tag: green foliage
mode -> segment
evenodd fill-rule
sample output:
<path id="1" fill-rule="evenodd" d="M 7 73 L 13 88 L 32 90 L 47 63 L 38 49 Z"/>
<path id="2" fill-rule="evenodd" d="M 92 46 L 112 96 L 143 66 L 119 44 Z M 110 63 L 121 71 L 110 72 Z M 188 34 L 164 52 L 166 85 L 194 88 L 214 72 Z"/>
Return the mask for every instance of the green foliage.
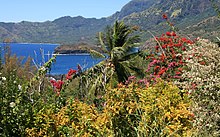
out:
<path id="1" fill-rule="evenodd" d="M 218 15 L 219 18 L 220 16 L 220 10 L 219 6 L 220 6 L 219 4 L 217 4 L 216 0 L 210 0 L 212 3 L 213 7 L 217 13 Z"/>
<path id="2" fill-rule="evenodd" d="M 25 129 L 32 126 L 33 119 L 32 104 L 30 99 L 28 95 L 25 90 L 24 90 L 22 85 L 28 81 L 31 77 L 30 73 L 34 70 L 32 66 L 30 64 L 30 59 L 23 65 L 22 66 L 21 60 L 15 56 L 10 56 L 10 50 L 9 50 L 5 52 L 4 61 L 4 65 L 3 63 L 0 69 L 0 105 L 0 122 L 1 120 L 0 129 L 0 136 L 24 136 L 25 134 Z"/>
<path id="3" fill-rule="evenodd" d="M 152 137 L 157 136 L 219 136 L 219 114 L 220 110 L 219 105 L 220 77 L 219 50 L 218 46 L 205 40 L 199 40 L 197 44 L 192 44 L 192 41 L 178 37 L 174 32 L 169 32 L 157 39 L 156 54 L 152 55 L 146 56 L 147 53 L 139 53 L 131 54 L 130 49 L 139 45 L 140 38 L 133 33 L 137 29 L 128 26 L 121 22 L 116 21 L 112 27 L 108 27 L 105 33 L 99 33 L 99 42 L 105 54 L 108 54 L 108 58 L 86 71 L 82 72 L 79 65 L 78 71 L 74 70 L 70 70 L 66 76 L 66 79 L 56 80 L 50 83 L 46 74 L 50 68 L 52 63 L 56 59 L 54 57 L 46 63 L 35 73 L 29 59 L 26 64 L 22 65 L 21 62 L 22 58 L 18 58 L 7 53 L 4 59 L 5 63 L 0 65 L 0 136 L 86 136 L 108 137 L 111 136 L 129 136 L 133 137 L 146 136 Z M 98 20 L 79 17 L 74 18 L 66 17 L 51 22 L 39 23 L 21 22 L 19 26 L 26 25 L 22 30 L 22 38 L 10 33 L 15 40 L 30 40 L 35 42 L 40 40 L 50 40 L 66 42 L 79 39 L 92 40 L 88 37 L 83 37 L 85 32 L 89 37 L 95 31 L 103 29 L 106 24 L 110 24 L 115 18 L 123 16 L 130 13 L 124 11 L 123 15 L 117 14 L 111 17 Z M 192 0 L 193 6 L 189 5 L 187 1 L 183 0 L 179 1 L 162 1 L 158 4 L 152 4 L 153 6 L 146 10 L 143 8 L 137 10 L 138 12 L 124 18 L 125 22 L 140 24 L 143 29 L 152 28 L 152 24 L 161 25 L 161 13 L 166 12 L 173 13 L 173 19 L 181 22 L 184 15 L 191 17 L 180 23 L 184 26 L 200 21 L 214 14 L 209 10 L 205 10 L 207 5 L 207 1 Z M 179 77 L 173 80 L 174 84 L 159 80 L 151 86 L 149 80 L 150 75 L 144 79 L 136 82 L 139 78 L 143 78 L 146 64 L 143 64 L 143 56 L 150 58 L 149 63 L 154 62 L 152 66 L 148 66 L 150 69 L 149 74 L 160 77 L 169 81 L 175 76 Z M 0 23 L 0 29 L 8 32 L 12 28 L 13 24 L 8 24 Z M 91 49 L 91 53 L 97 57 L 105 57 L 104 55 Z M 61 33 L 53 33 L 53 29 L 61 29 Z M 153 29 L 157 30 L 162 29 L 155 26 Z M 136 0 L 133 4 L 141 2 L 142 1 Z M 191 8 L 198 9 L 187 12 Z M 202 16 L 197 16 L 196 10 Z M 144 2 L 141 4 L 151 7 Z M 129 11 L 136 11 L 134 8 Z M 203 10 L 208 12 L 203 14 Z M 171 26 L 172 22 L 168 20 Z M 94 24 L 89 26 L 86 24 Z M 30 38 L 34 35 L 34 39 Z M 68 30 L 74 30 L 74 32 Z"/>
<path id="4" fill-rule="evenodd" d="M 48 87 L 48 83 L 45 82 L 45 75 L 49 68 L 54 58 L 53 58 L 43 66 L 40 69 L 36 74 L 35 70 L 31 64 L 29 58 L 25 64 L 22 64 L 21 59 L 10 55 L 10 50 L 7 50 L 4 57 L 4 62 L 0 71 L 0 112 L 0 119 L 1 123 L 0 128 L 0 136 L 25 136 L 26 134 L 25 132 L 26 128 L 30 128 L 34 125 L 35 117 L 35 113 L 37 112 L 52 102 L 56 99 L 52 90 Z M 56 103 L 50 108 L 58 108 L 60 101 L 57 99 Z M 35 76 L 29 74 L 34 74 L 35 72 Z"/>
<path id="5" fill-rule="evenodd" d="M 132 28 L 124 24 L 124 22 L 120 22 L 116 21 L 114 25 L 111 27 L 107 27 L 106 33 L 105 34 L 99 33 L 99 39 L 101 46 L 102 44 L 103 51 L 106 51 L 106 55 L 107 53 L 109 59 L 108 62 L 112 64 L 115 68 L 115 72 L 119 83 L 121 82 L 125 82 L 131 74 L 131 69 L 132 67 L 128 65 L 129 64 L 124 62 L 129 62 L 129 58 L 135 53 L 130 53 L 130 51 L 133 47 L 137 47 L 140 40 L 139 36 L 137 35 L 131 35 L 135 30 Z"/>
<path id="6" fill-rule="evenodd" d="M 93 102 L 96 97 L 102 95 L 104 95 L 107 87 L 112 85 L 111 84 L 110 80 L 111 81 L 114 71 L 114 67 L 106 61 L 103 61 L 101 62 L 79 76 L 79 86 L 78 93 L 77 97 L 81 100 L 85 100 L 84 101 L 89 103 Z"/>
<path id="7" fill-rule="evenodd" d="M 19 84 L 23 82 L 21 82 L 15 71 L 11 71 L 9 75 L 3 76 L 3 74 L 0 75 L 0 105 L 1 103 L 0 112 L 0 122 L 1 120 L 0 129 L 0 136 L 21 136 L 25 135 L 25 129 L 32 126 L 33 118 L 32 106 L 31 101 L 25 91 L 23 91 L 22 86 Z"/>
<path id="8" fill-rule="evenodd" d="M 80 74 L 79 81 L 79 94 L 78 98 L 81 100 L 85 100 L 91 103 L 96 97 L 100 95 L 104 95 L 107 87 L 116 87 L 118 82 L 125 82 L 128 78 L 130 76 L 134 74 L 140 77 L 144 76 L 143 67 L 144 59 L 140 56 L 139 52 L 131 53 L 131 49 L 138 46 L 139 36 L 131 34 L 136 30 L 128 26 L 121 22 L 116 21 L 112 27 L 107 27 L 106 32 L 104 33 L 99 32 L 99 39 L 102 49 L 105 53 L 100 53 L 96 51 L 90 50 L 92 55 L 98 57 L 105 57 L 107 53 L 107 58 L 92 68 Z"/>

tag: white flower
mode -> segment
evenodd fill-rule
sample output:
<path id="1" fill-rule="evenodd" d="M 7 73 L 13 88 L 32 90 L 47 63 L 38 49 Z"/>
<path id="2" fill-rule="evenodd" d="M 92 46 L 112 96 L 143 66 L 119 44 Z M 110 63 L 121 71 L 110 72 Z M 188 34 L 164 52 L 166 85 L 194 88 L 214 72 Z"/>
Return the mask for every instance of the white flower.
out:
<path id="1" fill-rule="evenodd" d="M 44 66 L 40 68 L 42 71 L 46 71 L 46 68 Z"/>
<path id="2" fill-rule="evenodd" d="M 16 81 L 12 82 L 15 84 L 16 84 Z"/>
<path id="3" fill-rule="evenodd" d="M 19 85 L 18 86 L 19 91 L 21 91 L 22 87 L 23 86 Z"/>
<path id="4" fill-rule="evenodd" d="M 9 106 L 12 107 L 14 107 L 16 104 L 13 102 L 11 102 Z"/>
<path id="5" fill-rule="evenodd" d="M 5 81 L 7 79 L 4 77 L 2 77 L 2 80 Z"/>

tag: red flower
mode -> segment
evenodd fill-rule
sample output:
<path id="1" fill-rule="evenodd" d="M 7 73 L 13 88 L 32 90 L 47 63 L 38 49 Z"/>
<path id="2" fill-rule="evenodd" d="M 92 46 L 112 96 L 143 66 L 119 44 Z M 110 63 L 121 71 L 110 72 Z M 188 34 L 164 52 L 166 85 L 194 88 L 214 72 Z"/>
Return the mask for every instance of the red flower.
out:
<path id="1" fill-rule="evenodd" d="M 50 80 L 50 82 L 55 88 L 56 86 L 56 81 L 54 80 Z"/>
<path id="2" fill-rule="evenodd" d="M 182 45 L 182 43 L 177 43 L 179 44 L 174 44 L 175 47 L 181 47 Z"/>
<path id="3" fill-rule="evenodd" d="M 167 37 L 168 36 L 172 36 L 173 35 L 169 32 L 166 32 Z"/>
<path id="4" fill-rule="evenodd" d="M 168 18 L 166 14 L 164 14 L 162 15 L 163 19 L 166 19 L 167 21 Z"/>
<path id="5" fill-rule="evenodd" d="M 161 75 L 165 73 L 167 69 L 168 68 L 162 67 L 158 73 L 158 75 Z"/>
<path id="6" fill-rule="evenodd" d="M 168 44 L 168 47 L 173 47 L 173 44 Z"/>
<path id="7" fill-rule="evenodd" d="M 67 76 L 66 74 L 66 79 L 71 79 L 71 76 L 77 72 L 76 70 L 70 69 L 68 72 Z"/>
<path id="8" fill-rule="evenodd" d="M 172 37 L 173 36 L 176 36 L 176 33 L 175 32 L 171 32 Z"/>
<path id="9" fill-rule="evenodd" d="M 164 54 L 162 54 L 160 59 L 163 63 L 165 59 L 166 58 Z"/>
<path id="10" fill-rule="evenodd" d="M 64 82 L 60 80 L 56 81 L 54 80 L 50 80 L 50 82 L 55 88 L 60 90 L 61 89 L 63 84 L 64 84 Z"/>
<path id="11" fill-rule="evenodd" d="M 78 71 L 71 69 L 68 71 L 68 75 L 72 75 L 76 73 Z"/>
<path id="12" fill-rule="evenodd" d="M 186 51 L 186 47 L 182 47 L 182 51 Z"/>
<path id="13" fill-rule="evenodd" d="M 163 45 L 162 46 L 163 49 L 167 48 L 167 44 L 165 44 Z"/>
<path id="14" fill-rule="evenodd" d="M 178 68 L 178 69 L 181 73 L 183 70 L 183 68 Z"/>
<path id="15" fill-rule="evenodd" d="M 56 89 L 61 90 L 62 86 L 64 83 L 63 81 L 59 80 L 58 80 L 56 85 Z"/>
<path id="16" fill-rule="evenodd" d="M 180 75 L 182 73 L 178 71 L 174 73 L 177 75 Z"/>
<path id="17" fill-rule="evenodd" d="M 155 66 L 154 70 L 156 70 L 160 68 L 160 66 Z"/>
<path id="18" fill-rule="evenodd" d="M 199 62 L 201 65 L 205 65 L 206 63 L 203 61 Z"/>
<path id="19" fill-rule="evenodd" d="M 184 36 L 181 40 L 184 42 L 188 41 L 187 40 Z"/>
<path id="20" fill-rule="evenodd" d="M 194 42 L 190 40 L 189 40 L 184 41 L 188 44 L 194 44 Z"/>
<path id="21" fill-rule="evenodd" d="M 66 75 L 66 79 L 68 80 L 72 78 L 71 75 Z"/>

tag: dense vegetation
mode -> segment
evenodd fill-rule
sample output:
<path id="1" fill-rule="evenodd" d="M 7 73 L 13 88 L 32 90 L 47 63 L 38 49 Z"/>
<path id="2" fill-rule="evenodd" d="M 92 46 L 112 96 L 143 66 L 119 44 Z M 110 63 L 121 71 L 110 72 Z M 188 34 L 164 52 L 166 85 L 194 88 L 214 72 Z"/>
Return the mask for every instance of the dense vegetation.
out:
<path id="1" fill-rule="evenodd" d="M 175 28 L 170 21 L 166 13 L 162 15 L 163 19 L 168 25 L 171 30 L 159 36 L 154 36 L 152 43 L 156 45 L 151 49 L 134 52 L 129 52 L 132 48 L 138 46 L 140 38 L 137 34 L 138 27 L 131 27 L 124 24 L 124 22 L 116 21 L 113 26 L 109 26 L 104 33 L 100 32 L 98 39 L 105 54 L 100 53 L 91 49 L 90 52 L 95 57 L 105 57 L 106 59 L 90 69 L 82 72 L 81 68 L 78 64 L 77 70 L 70 69 L 68 73 L 60 79 L 55 79 L 45 76 L 56 57 L 53 57 L 38 70 L 34 71 L 29 60 L 26 64 L 22 64 L 20 59 L 15 56 L 11 56 L 9 50 L 4 56 L 4 63 L 1 62 L 0 71 L 0 122 L 0 136 L 75 136 L 129 136 L 133 137 L 144 136 L 211 136 L 216 137 L 220 135 L 220 105 L 220 69 L 220 49 L 218 45 L 207 40 L 199 38 L 192 40 L 179 35 Z"/>

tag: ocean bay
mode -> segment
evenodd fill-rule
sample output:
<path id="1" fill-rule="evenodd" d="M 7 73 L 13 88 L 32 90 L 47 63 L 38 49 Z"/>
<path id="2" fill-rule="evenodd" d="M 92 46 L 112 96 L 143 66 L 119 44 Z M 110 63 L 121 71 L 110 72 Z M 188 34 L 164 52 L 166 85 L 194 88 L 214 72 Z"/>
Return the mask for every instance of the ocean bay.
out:
<path id="1" fill-rule="evenodd" d="M 23 62 L 24 63 L 28 57 L 32 57 L 32 61 L 35 66 L 40 66 L 50 59 L 53 55 L 55 48 L 60 45 L 58 44 L 53 44 L 35 43 L 0 43 L 1 55 L 1 56 L 3 60 L 3 55 L 6 51 L 6 47 L 9 46 L 10 47 L 11 55 L 15 55 L 18 57 L 24 57 Z M 70 68 L 75 69 L 77 69 L 78 64 L 84 69 L 90 68 L 102 60 L 100 59 L 96 59 L 92 58 L 89 54 L 57 54 L 56 56 L 56 60 L 52 65 L 51 69 L 50 74 L 55 75 L 63 74 L 67 73 Z"/>

